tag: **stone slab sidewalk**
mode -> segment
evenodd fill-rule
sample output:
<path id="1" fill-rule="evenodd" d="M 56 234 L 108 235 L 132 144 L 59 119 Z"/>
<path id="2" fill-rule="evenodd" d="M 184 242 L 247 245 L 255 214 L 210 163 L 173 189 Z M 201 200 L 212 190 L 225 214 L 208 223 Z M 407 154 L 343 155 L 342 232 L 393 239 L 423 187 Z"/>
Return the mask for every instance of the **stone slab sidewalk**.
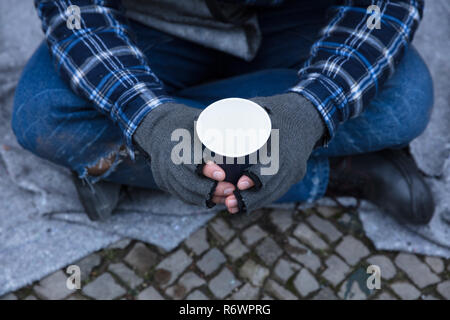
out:
<path id="1" fill-rule="evenodd" d="M 122 240 L 106 249 L 96 252 L 75 263 L 81 270 L 81 290 L 68 290 L 66 286 L 67 273 L 64 268 L 33 284 L 2 297 L 1 299 L 126 299 L 130 300 L 167 299 L 450 299 L 450 262 L 443 259 L 412 254 L 377 251 L 364 235 L 356 214 L 344 208 L 328 207 L 317 207 L 305 210 L 263 209 L 248 215 L 232 216 L 224 212 L 219 214 L 205 227 L 200 229 L 173 251 L 167 252 L 144 243 L 130 240 Z M 378 266 L 381 272 L 381 289 L 368 289 L 368 265 Z"/>

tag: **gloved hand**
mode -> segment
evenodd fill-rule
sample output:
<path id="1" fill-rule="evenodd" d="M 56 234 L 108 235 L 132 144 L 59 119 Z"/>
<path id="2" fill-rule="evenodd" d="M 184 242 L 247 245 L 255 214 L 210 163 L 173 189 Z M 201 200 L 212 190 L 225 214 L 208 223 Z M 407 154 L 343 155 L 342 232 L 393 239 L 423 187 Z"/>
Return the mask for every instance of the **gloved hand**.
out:
<path id="1" fill-rule="evenodd" d="M 292 185 L 300 181 L 305 176 L 307 161 L 314 147 L 324 133 L 325 127 L 321 116 L 311 102 L 299 94 L 291 92 L 267 97 L 257 97 L 250 99 L 266 109 L 271 119 L 273 129 L 279 129 L 279 169 L 277 173 L 272 175 L 261 175 L 261 168 L 266 166 L 260 163 L 252 165 L 243 173 L 255 182 L 252 188 L 234 193 L 240 212 L 253 210 L 271 203 L 285 194 Z M 272 159 L 275 154 L 271 154 Z"/>
<path id="2" fill-rule="evenodd" d="M 201 110 L 176 103 L 165 103 L 150 112 L 139 125 L 133 137 L 136 144 L 150 159 L 150 165 L 154 179 L 157 184 L 161 189 L 174 195 L 186 202 L 198 205 L 211 207 L 210 199 L 217 183 L 217 182 L 202 175 L 197 169 L 197 164 L 194 163 L 194 148 L 193 144 L 194 134 L 194 121 L 197 120 Z M 190 134 L 191 146 L 190 163 L 175 164 L 170 157 L 174 156 L 177 157 L 177 162 L 180 163 L 179 153 L 175 151 L 172 156 L 172 149 L 180 141 L 171 141 L 171 136 L 173 131 L 182 128 L 188 130 Z"/>

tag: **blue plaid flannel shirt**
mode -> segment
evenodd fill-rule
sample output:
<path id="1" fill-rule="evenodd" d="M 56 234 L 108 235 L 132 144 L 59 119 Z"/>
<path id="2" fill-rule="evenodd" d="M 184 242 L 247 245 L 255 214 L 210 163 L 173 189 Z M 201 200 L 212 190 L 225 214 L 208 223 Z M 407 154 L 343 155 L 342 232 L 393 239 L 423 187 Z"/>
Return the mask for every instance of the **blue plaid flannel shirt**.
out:
<path id="1" fill-rule="evenodd" d="M 143 53 L 135 44 L 120 1 L 108 0 L 34 0 L 57 71 L 76 93 L 92 102 L 99 111 L 109 116 L 122 130 L 130 154 L 134 158 L 132 136 L 140 122 L 150 111 L 163 103 L 174 100 L 165 91 L 162 83 L 150 68 Z M 312 46 L 310 57 L 300 71 L 298 84 L 288 90 L 303 95 L 315 105 L 322 116 L 328 129 L 325 145 L 334 135 L 340 123 L 360 114 L 368 103 L 377 93 L 394 70 L 411 40 L 423 14 L 423 0 L 337 0 L 336 5 L 330 8 L 331 17 L 328 24 L 323 28 L 320 39 Z M 66 23 L 68 16 L 67 7 L 77 5 L 81 10 L 81 29 L 68 29 Z M 366 8 L 372 4 L 380 7 L 381 29 L 368 29 L 367 22 L 370 15 Z M 226 0 L 251 5 L 282 5 L 283 0 Z"/>

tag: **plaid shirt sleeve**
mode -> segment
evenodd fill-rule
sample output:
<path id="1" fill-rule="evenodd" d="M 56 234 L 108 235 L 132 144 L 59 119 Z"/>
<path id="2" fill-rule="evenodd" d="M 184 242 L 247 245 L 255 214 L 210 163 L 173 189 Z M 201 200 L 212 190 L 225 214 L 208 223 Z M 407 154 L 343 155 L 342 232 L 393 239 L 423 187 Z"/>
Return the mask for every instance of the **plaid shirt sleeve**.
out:
<path id="1" fill-rule="evenodd" d="M 340 123 L 360 114 L 373 97 L 381 90 L 383 84 L 393 73 L 416 30 L 423 13 L 423 0 L 346 0 L 344 5 L 331 8 L 333 14 L 328 25 L 322 30 L 321 37 L 312 47 L 310 57 L 303 67 L 299 72 L 299 83 L 287 91 L 300 93 L 311 101 L 322 115 L 329 132 L 324 141 L 325 146 L 335 133 Z M 367 13 L 367 8 L 371 5 L 377 5 L 380 9 L 381 24 L 379 29 L 368 29 L 368 22 L 371 12 Z"/>
<path id="2" fill-rule="evenodd" d="M 57 1 L 35 0 L 35 5 L 42 22 L 43 29 L 58 73 L 74 92 L 92 102 L 97 109 L 108 116 L 122 130 L 130 154 L 134 159 L 134 150 L 132 142 L 132 136 L 138 125 L 145 115 L 160 104 L 172 100 L 164 91 L 163 85 L 150 68 L 144 55 L 134 43 L 120 1 L 98 0 L 87 0 Z M 80 29 L 68 27 L 67 19 L 74 13 L 67 9 L 72 5 L 80 7 Z"/>

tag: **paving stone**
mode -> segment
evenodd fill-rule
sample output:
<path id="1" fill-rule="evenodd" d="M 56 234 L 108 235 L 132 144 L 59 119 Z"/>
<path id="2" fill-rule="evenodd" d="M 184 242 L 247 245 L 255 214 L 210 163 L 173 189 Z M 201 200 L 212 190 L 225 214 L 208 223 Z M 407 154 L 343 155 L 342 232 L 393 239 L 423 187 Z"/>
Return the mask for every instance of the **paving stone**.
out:
<path id="1" fill-rule="evenodd" d="M 261 300 L 274 300 L 272 297 L 266 294 L 264 294 Z"/>
<path id="2" fill-rule="evenodd" d="M 31 295 L 27 296 L 24 300 L 37 300 L 37 298 L 35 296 Z"/>
<path id="3" fill-rule="evenodd" d="M 314 228 L 319 232 L 325 236 L 330 242 L 334 242 L 341 238 L 342 234 L 333 224 L 326 220 L 321 218 L 314 214 L 308 217 L 307 220 L 312 226 Z"/>
<path id="4" fill-rule="evenodd" d="M 208 249 L 209 249 L 209 244 L 207 240 L 207 235 L 206 228 L 201 228 L 192 234 L 185 242 L 186 246 L 196 254 L 197 256 L 200 255 Z"/>
<path id="5" fill-rule="evenodd" d="M 295 239 L 290 237 L 288 240 L 288 244 L 285 245 L 285 250 L 290 256 L 290 257 L 299 262 L 304 266 L 315 272 L 321 267 L 321 263 L 319 258 L 308 248 L 301 244 Z"/>
<path id="6" fill-rule="evenodd" d="M 206 275 L 210 275 L 211 274 L 219 268 L 222 264 L 226 262 L 226 259 L 222 253 L 217 248 L 213 248 L 207 252 L 197 263 L 197 267 Z"/>
<path id="7" fill-rule="evenodd" d="M 355 265 L 363 258 L 369 255 L 369 251 L 365 245 L 360 241 L 356 239 L 350 235 L 346 235 L 336 248 L 336 252 L 340 254 L 350 265 Z"/>
<path id="8" fill-rule="evenodd" d="M 100 300 L 110 300 L 115 299 L 125 294 L 126 290 L 115 282 L 113 277 L 108 273 L 104 273 L 91 282 L 86 285 L 82 290 L 83 294 L 95 299 Z"/>
<path id="9" fill-rule="evenodd" d="M 344 213 L 338 220 L 339 223 L 344 226 L 349 226 L 347 225 L 351 224 L 352 220 L 352 216 L 349 214 L 348 213 Z"/>
<path id="10" fill-rule="evenodd" d="M 298 293 L 303 297 L 307 296 L 311 293 L 319 289 L 319 284 L 313 275 L 305 268 L 303 268 L 298 274 L 294 280 L 293 284 Z"/>
<path id="11" fill-rule="evenodd" d="M 367 259 L 367 262 L 371 265 L 376 265 L 380 267 L 381 274 L 381 278 L 386 280 L 390 280 L 391 279 L 396 275 L 397 271 L 394 265 L 389 258 L 383 255 L 376 255 Z"/>
<path id="12" fill-rule="evenodd" d="M 350 300 L 367 300 L 368 297 L 366 293 L 361 290 L 360 286 L 357 281 L 351 280 L 347 280 L 347 281 L 343 283 L 338 294 L 338 295 L 341 299 Z"/>
<path id="13" fill-rule="evenodd" d="M 256 251 L 257 256 L 268 266 L 272 266 L 281 255 L 282 255 L 283 251 L 273 239 L 269 237 L 267 237 L 257 246 Z"/>
<path id="14" fill-rule="evenodd" d="M 397 298 L 390 294 L 386 292 L 383 292 L 375 299 L 380 300 L 397 300 Z"/>
<path id="15" fill-rule="evenodd" d="M 342 209 L 338 207 L 320 206 L 319 206 L 315 208 L 316 211 L 324 217 L 326 218 L 330 218 L 334 216 L 342 211 Z"/>
<path id="16" fill-rule="evenodd" d="M 240 229 L 242 229 L 246 227 L 252 223 L 257 221 L 264 213 L 263 210 L 265 209 L 259 209 L 261 210 L 256 210 L 250 213 L 251 214 L 246 214 L 230 215 L 228 219 L 228 220 L 231 224 L 233 228 Z"/>
<path id="17" fill-rule="evenodd" d="M 207 282 L 191 271 L 184 274 L 174 286 L 170 287 L 166 290 L 166 294 L 176 299 L 183 299 L 192 289 L 197 288 L 205 284 Z"/>
<path id="18" fill-rule="evenodd" d="M 255 287 L 248 283 L 245 284 L 245 285 L 240 288 L 237 292 L 233 294 L 231 298 L 234 300 L 255 300 L 258 298 L 259 292 L 259 288 Z"/>
<path id="19" fill-rule="evenodd" d="M 9 293 L 0 297 L 0 300 L 16 300 L 18 299 L 17 296 L 16 297 L 13 293 Z"/>
<path id="20" fill-rule="evenodd" d="M 224 251 L 230 258 L 233 263 L 244 255 L 249 252 L 249 251 L 246 246 L 242 243 L 240 239 L 236 237 L 233 241 L 228 244 Z"/>
<path id="21" fill-rule="evenodd" d="M 258 225 L 252 225 L 252 226 L 248 228 L 242 233 L 242 237 L 245 243 L 249 246 L 251 246 L 263 238 L 267 236 L 267 233 L 261 229 Z"/>
<path id="22" fill-rule="evenodd" d="M 124 261 L 130 265 L 138 271 L 142 273 L 146 272 L 157 263 L 157 254 L 149 249 L 143 243 L 137 242 L 124 258 Z"/>
<path id="23" fill-rule="evenodd" d="M 445 299 L 450 300 L 450 280 L 448 280 L 446 281 L 441 283 L 437 286 L 437 290 Z"/>
<path id="24" fill-rule="evenodd" d="M 131 239 L 125 238 L 114 243 L 107 247 L 110 249 L 124 249 L 131 243 Z"/>
<path id="25" fill-rule="evenodd" d="M 231 229 L 224 219 L 220 218 L 217 218 L 210 223 L 209 226 L 212 233 L 219 242 L 223 244 L 227 242 L 234 236 L 235 232 L 233 229 Z"/>
<path id="26" fill-rule="evenodd" d="M 440 281 L 440 278 L 431 271 L 427 264 L 420 261 L 418 257 L 412 254 L 400 253 L 395 259 L 395 263 L 401 270 L 405 272 L 408 276 L 419 288 L 423 288 L 429 285 L 434 284 Z"/>
<path id="27" fill-rule="evenodd" d="M 275 225 L 277 230 L 282 233 L 284 232 L 291 227 L 293 223 L 292 210 L 275 209 L 275 210 L 270 213 L 269 218 L 270 216 L 270 221 Z"/>
<path id="28" fill-rule="evenodd" d="M 39 283 L 39 284 L 34 286 L 34 291 L 38 296 L 38 297 L 42 299 L 53 300 L 58 300 L 63 299 L 70 294 L 74 292 L 74 290 L 69 290 L 66 285 L 67 277 L 63 271 L 60 270 L 43 279 Z"/>
<path id="29" fill-rule="evenodd" d="M 444 264 L 442 260 L 442 259 L 435 257 L 427 257 L 426 256 L 425 261 L 435 273 L 439 273 L 438 274 L 444 271 Z"/>
<path id="30" fill-rule="evenodd" d="M 141 284 L 143 283 L 143 279 L 142 279 L 136 275 L 133 271 L 124 264 L 122 263 L 117 263 L 113 264 L 110 264 L 108 268 L 109 272 L 110 271 L 119 277 L 128 287 L 132 288 L 132 289 L 137 287 Z"/>
<path id="31" fill-rule="evenodd" d="M 260 287 L 263 285 L 264 281 L 269 274 L 270 273 L 268 269 L 258 264 L 252 260 L 247 260 L 242 266 L 239 271 L 239 275 L 243 278 L 248 280 L 252 284 L 255 286 Z"/>
<path id="32" fill-rule="evenodd" d="M 296 263 L 289 261 L 285 259 L 281 258 L 276 265 L 274 269 L 274 277 L 281 282 L 284 283 L 297 271 L 301 269 L 301 266 Z"/>
<path id="33" fill-rule="evenodd" d="M 192 263 L 192 259 L 187 255 L 183 249 L 180 249 L 170 255 L 160 262 L 156 268 L 155 275 L 158 273 L 163 273 L 167 274 L 167 277 L 164 277 L 164 281 L 159 281 L 159 284 L 164 288 L 172 284 L 185 269 Z"/>
<path id="34" fill-rule="evenodd" d="M 186 297 L 186 300 L 209 300 L 209 298 L 200 291 L 198 290 L 196 290 L 194 291 Z"/>
<path id="35" fill-rule="evenodd" d="M 311 246 L 313 248 L 321 250 L 328 248 L 328 245 L 311 229 L 305 224 L 301 223 L 295 229 L 293 233 L 294 236 L 307 245 Z"/>
<path id="36" fill-rule="evenodd" d="M 334 286 L 336 286 L 343 280 L 350 270 L 350 269 L 346 263 L 337 256 L 335 255 L 331 255 L 325 262 L 328 268 L 322 273 L 322 277 L 323 277 Z"/>
<path id="37" fill-rule="evenodd" d="M 150 286 L 151 287 L 148 287 L 137 295 L 137 300 L 164 300 L 164 296 L 163 298 L 161 295 L 154 287 Z"/>
<path id="38" fill-rule="evenodd" d="M 314 297 L 313 300 L 336 300 L 338 299 L 334 293 L 329 287 L 324 287 L 326 288 L 322 288 Z"/>
<path id="39" fill-rule="evenodd" d="M 266 283 L 265 288 L 266 291 L 277 299 L 282 300 L 297 300 L 298 298 L 292 293 L 270 278 Z"/>
<path id="40" fill-rule="evenodd" d="M 187 292 L 191 291 L 192 289 L 197 288 L 201 286 L 206 283 L 204 279 L 200 278 L 198 275 L 193 272 L 188 272 L 182 276 L 179 281 L 179 284 L 183 285 L 187 290 Z"/>
<path id="41" fill-rule="evenodd" d="M 406 282 L 398 282 L 391 285 L 392 290 L 402 299 L 405 300 L 414 300 L 420 297 L 420 292 L 412 285 Z"/>
<path id="42" fill-rule="evenodd" d="M 88 279 L 93 269 L 99 265 L 100 265 L 101 261 L 101 257 L 97 254 L 90 254 L 84 258 L 74 263 L 74 265 L 76 265 L 80 267 L 81 277 L 81 281 L 84 281 Z"/>
<path id="43" fill-rule="evenodd" d="M 227 268 L 223 268 L 220 273 L 213 278 L 209 283 L 209 288 L 216 298 L 222 299 L 232 292 L 232 290 L 241 285 L 241 282 L 237 279 L 235 277 Z"/>

